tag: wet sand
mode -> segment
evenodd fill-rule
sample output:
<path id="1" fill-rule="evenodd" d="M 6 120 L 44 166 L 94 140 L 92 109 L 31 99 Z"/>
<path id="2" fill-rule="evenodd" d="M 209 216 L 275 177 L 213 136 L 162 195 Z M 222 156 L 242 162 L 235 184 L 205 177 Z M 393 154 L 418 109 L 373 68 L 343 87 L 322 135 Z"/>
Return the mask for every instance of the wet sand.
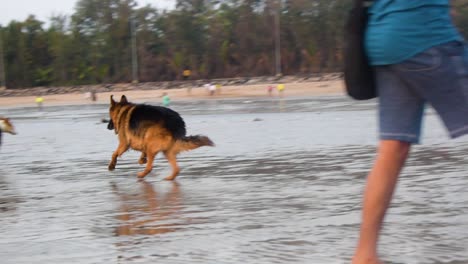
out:
<path id="1" fill-rule="evenodd" d="M 0 235 L 0 256 L 3 263 L 214 263 L 243 263 L 254 264 L 289 263 L 320 264 L 349 263 L 358 231 L 361 192 L 374 155 L 376 139 L 375 101 L 355 102 L 341 96 L 315 96 L 306 98 L 254 98 L 175 101 L 171 107 L 182 114 L 187 124 L 188 134 L 208 134 L 217 145 L 213 148 L 205 147 L 180 155 L 179 164 L 182 170 L 175 183 L 161 180 L 171 171 L 162 156 L 157 157 L 154 171 L 143 181 L 136 180 L 136 173 L 143 168 L 136 163 L 140 153 L 128 152 L 120 159 L 114 172 L 107 171 L 107 165 L 117 144 L 116 136 L 99 120 L 107 116 L 107 104 L 45 107 L 41 112 L 34 107 L 4 108 L 1 114 L 12 117 L 19 133 L 15 136 L 4 135 L 4 143 L 0 149 Z M 424 127 L 423 145 L 415 146 L 402 177 L 384 229 L 380 250 L 386 263 L 468 263 L 468 196 L 466 191 L 468 187 L 468 137 L 448 141 L 445 130 L 433 112 L 428 111 Z M 153 101 L 141 98 L 149 103 L 159 104 L 159 98 Z"/>
<path id="2" fill-rule="evenodd" d="M 276 87 L 275 84 L 263 84 L 259 85 L 231 86 L 223 86 L 214 96 L 210 96 L 206 88 L 200 87 L 193 87 L 190 92 L 186 89 L 167 89 L 141 90 L 118 92 L 97 93 L 97 103 L 108 103 L 110 94 L 117 96 L 124 94 L 132 100 L 137 102 L 146 101 L 160 102 L 163 93 L 167 93 L 173 101 L 178 100 L 185 101 L 190 100 L 211 99 L 234 98 L 240 98 L 251 97 L 256 98 L 269 97 L 267 90 L 268 85 Z M 289 97 L 327 95 L 343 95 L 343 81 L 335 80 L 333 81 L 290 83 L 285 84 L 285 89 L 284 96 Z M 85 98 L 85 94 L 80 93 L 52 95 L 44 96 L 44 105 L 52 106 L 57 105 L 66 105 L 89 104 L 90 100 Z M 35 105 L 35 96 L 24 96 L 22 97 L 0 97 L 0 107 L 8 107 L 31 106 Z M 278 98 L 279 93 L 275 88 L 271 95 Z"/>

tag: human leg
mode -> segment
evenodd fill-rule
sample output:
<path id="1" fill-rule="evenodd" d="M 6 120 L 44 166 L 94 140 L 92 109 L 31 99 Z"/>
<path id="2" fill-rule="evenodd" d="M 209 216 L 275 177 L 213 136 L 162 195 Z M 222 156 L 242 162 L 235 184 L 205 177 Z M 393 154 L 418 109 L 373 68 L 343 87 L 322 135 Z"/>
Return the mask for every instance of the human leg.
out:
<path id="1" fill-rule="evenodd" d="M 377 244 L 380 230 L 381 230 L 384 217 L 389 205 L 394 192 L 398 177 L 408 155 L 410 148 L 410 143 L 396 140 L 381 140 L 379 146 L 377 157 L 373 167 L 367 178 L 367 182 L 364 194 L 362 214 L 362 220 L 358 245 L 353 260 L 353 264 L 373 264 L 380 263 L 378 258 L 377 249 Z"/>
<path id="2" fill-rule="evenodd" d="M 409 88 L 390 67 L 378 67 L 376 70 L 377 84 L 379 88 L 379 117 L 380 139 L 376 160 L 367 178 L 367 182 L 364 193 L 362 215 L 362 220 L 359 238 L 352 264 L 375 264 L 380 263 L 377 250 L 379 234 L 383 224 L 384 217 L 390 204 L 399 176 L 408 155 L 411 144 L 419 142 L 425 101 L 414 90 Z"/>

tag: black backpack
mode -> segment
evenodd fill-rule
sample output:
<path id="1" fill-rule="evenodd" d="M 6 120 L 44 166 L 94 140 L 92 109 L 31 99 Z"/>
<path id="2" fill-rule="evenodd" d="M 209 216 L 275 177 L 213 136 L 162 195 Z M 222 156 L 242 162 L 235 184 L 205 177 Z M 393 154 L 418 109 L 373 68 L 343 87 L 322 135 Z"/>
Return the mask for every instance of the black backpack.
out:
<path id="1" fill-rule="evenodd" d="M 369 65 L 366 53 L 365 54 L 364 40 L 368 17 L 367 11 L 368 7 L 373 1 L 355 0 L 353 8 L 350 11 L 347 18 L 344 32 L 345 44 L 343 52 L 344 64 L 344 78 L 346 91 L 349 96 L 357 100 L 365 100 L 377 97 L 377 92 L 374 73 L 371 66 Z"/>

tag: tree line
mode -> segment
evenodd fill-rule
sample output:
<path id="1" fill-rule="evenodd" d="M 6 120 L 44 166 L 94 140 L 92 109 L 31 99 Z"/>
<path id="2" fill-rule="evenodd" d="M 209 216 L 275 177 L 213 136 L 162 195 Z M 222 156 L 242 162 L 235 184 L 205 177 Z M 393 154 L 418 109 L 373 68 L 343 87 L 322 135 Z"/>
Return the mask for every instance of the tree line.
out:
<path id="1" fill-rule="evenodd" d="M 341 50 L 343 45 L 342 32 L 344 21 L 353 0 L 176 0 L 176 9 L 164 11 L 150 6 L 138 7 L 135 0 L 78 0 L 72 15 L 54 15 L 47 22 L 40 21 L 31 15 L 24 21 L 12 21 L 8 24 L 0 27 L 0 51 L 3 55 L 4 78 L 8 88 L 18 88 L 128 82 L 137 80 L 141 82 L 178 80 L 183 78 L 182 71 L 189 69 L 193 79 L 260 76 L 280 73 L 285 75 L 314 73 L 340 70 L 342 66 Z M 464 1 L 460 0 L 456 6 L 456 22 L 464 34 L 468 34 L 468 9 Z M 280 65 L 276 64 L 276 54 L 280 55 Z"/>

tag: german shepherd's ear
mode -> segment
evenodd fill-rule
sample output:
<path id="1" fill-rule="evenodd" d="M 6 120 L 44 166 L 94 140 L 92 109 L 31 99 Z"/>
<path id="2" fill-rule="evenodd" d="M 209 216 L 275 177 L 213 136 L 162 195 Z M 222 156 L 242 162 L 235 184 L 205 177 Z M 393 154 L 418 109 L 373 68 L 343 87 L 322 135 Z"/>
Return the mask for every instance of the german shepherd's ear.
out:
<path id="1" fill-rule="evenodd" d="M 125 95 L 122 95 L 120 102 L 121 103 L 126 103 L 124 104 L 128 103 L 128 101 Z"/>
<path id="2" fill-rule="evenodd" d="M 116 104 L 116 103 L 113 98 L 113 95 L 111 95 L 110 98 L 110 105 L 113 106 Z"/>

